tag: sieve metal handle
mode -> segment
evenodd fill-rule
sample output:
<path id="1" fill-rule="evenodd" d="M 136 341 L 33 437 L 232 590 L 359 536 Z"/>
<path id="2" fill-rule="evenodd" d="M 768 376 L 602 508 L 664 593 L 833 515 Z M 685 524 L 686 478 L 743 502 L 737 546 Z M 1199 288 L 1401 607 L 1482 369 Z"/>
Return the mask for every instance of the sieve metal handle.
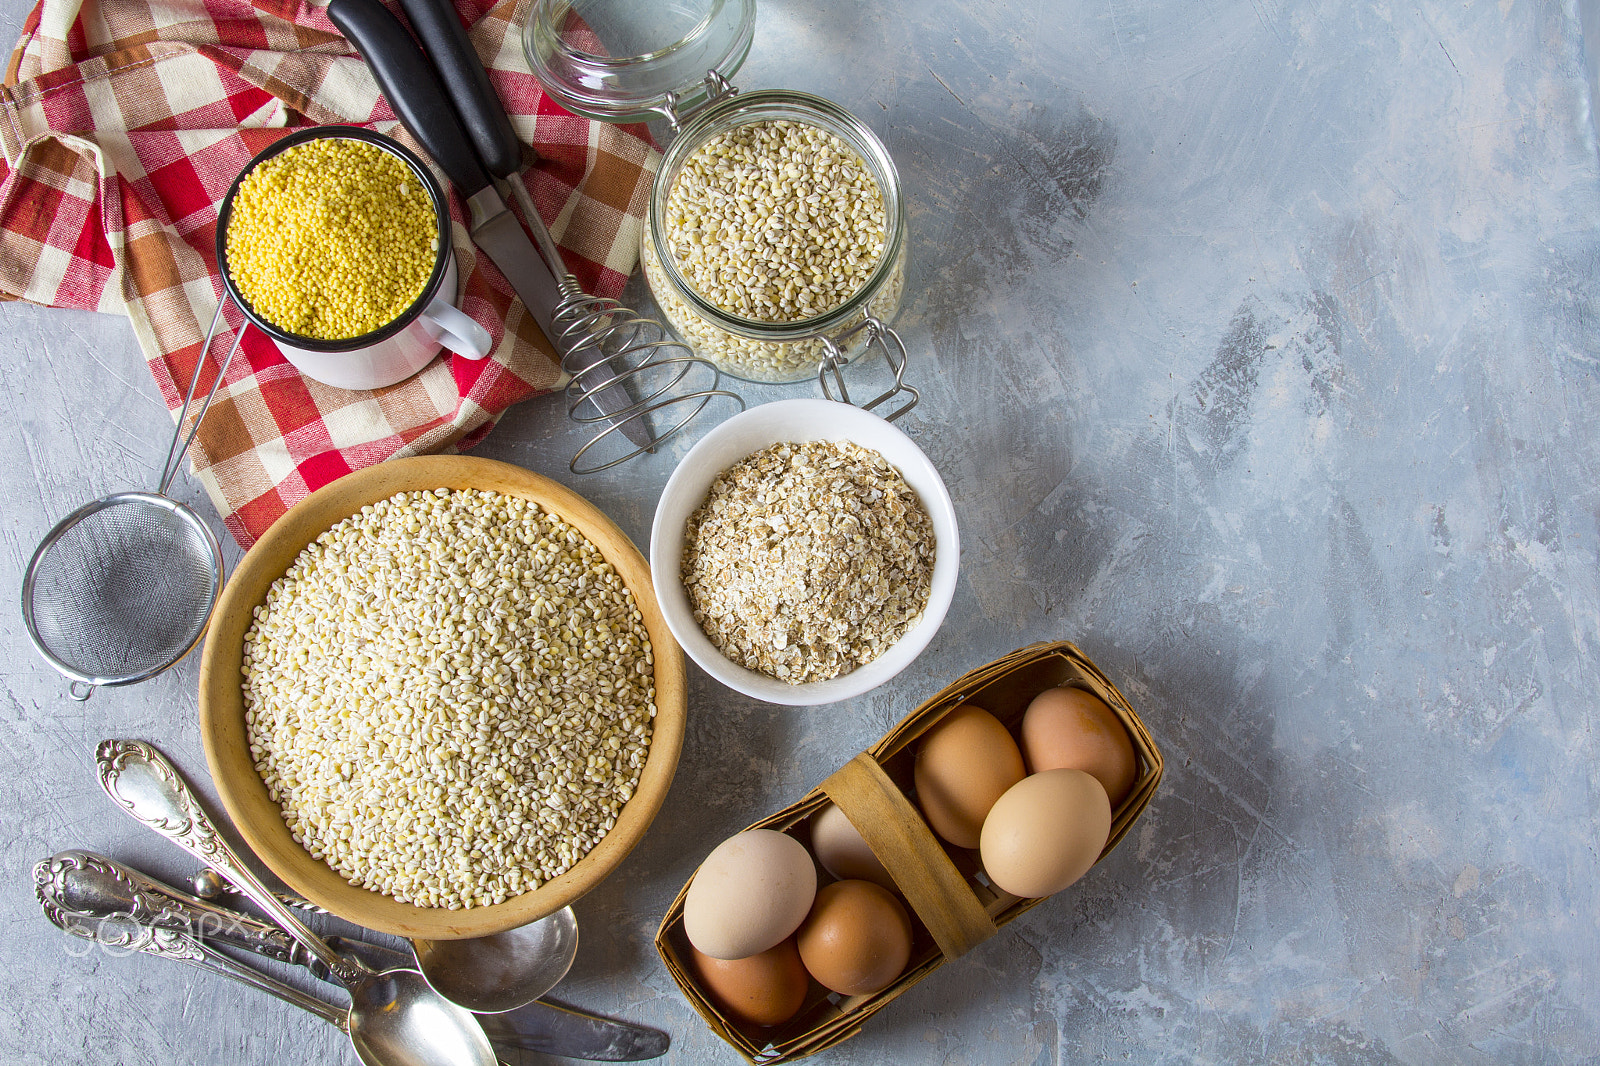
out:
<path id="1" fill-rule="evenodd" d="M 177 422 L 167 455 L 162 467 L 156 491 L 162 495 L 166 494 L 226 373 L 248 327 L 248 322 L 242 323 L 209 391 L 200 407 L 187 436 L 183 436 L 184 425 L 197 387 L 201 371 L 215 335 L 224 307 L 229 301 L 225 293 L 218 303 L 202 344 L 188 388 L 178 415 Z M 87 693 L 82 698 L 74 695 L 75 699 L 87 699 Z"/>

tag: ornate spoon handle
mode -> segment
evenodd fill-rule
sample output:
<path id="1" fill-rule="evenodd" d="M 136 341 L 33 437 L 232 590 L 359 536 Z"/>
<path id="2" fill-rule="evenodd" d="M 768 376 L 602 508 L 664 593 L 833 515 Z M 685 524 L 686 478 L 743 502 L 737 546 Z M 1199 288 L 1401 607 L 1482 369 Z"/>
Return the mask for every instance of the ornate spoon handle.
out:
<path id="1" fill-rule="evenodd" d="M 138 926 L 155 925 L 164 930 L 181 932 L 208 946 L 241 949 L 309 969 L 318 979 L 333 979 L 289 936 L 261 919 L 184 893 L 97 853 L 72 849 L 36 864 L 33 876 L 41 905 L 57 927 L 103 943 L 131 944 Z M 573 1058 L 610 1061 L 633 1061 L 659 1057 L 667 1052 L 671 1040 L 661 1031 L 544 1002 L 536 1002 L 502 1014 L 478 1016 L 489 1038 L 500 1052 L 511 1048 Z M 329 936 L 330 946 L 376 971 L 411 967 L 412 956 L 398 949 L 356 939 Z"/>
<path id="2" fill-rule="evenodd" d="M 200 803 L 171 762 L 151 745 L 131 740 L 105 740 L 96 751 L 99 782 L 110 798 L 131 816 L 173 842 L 204 863 L 220 872 L 347 986 L 361 978 L 366 971 L 360 965 L 335 953 L 322 939 L 310 930 L 237 856 L 217 832 Z"/>
<path id="3" fill-rule="evenodd" d="M 59 872 L 72 866 L 62 864 L 66 856 L 58 856 L 35 866 L 35 884 L 42 907 L 52 923 L 72 935 L 102 945 L 181 961 L 236 980 L 313 1013 L 343 1031 L 348 1032 L 347 1012 L 282 982 L 243 962 L 210 950 L 198 939 L 182 929 L 126 919 L 97 919 L 80 914 L 54 891 L 61 883 Z"/>
<path id="4" fill-rule="evenodd" d="M 202 942 L 213 940 L 293 965 L 306 965 L 311 957 L 303 947 L 278 928 L 168 886 L 101 854 L 73 849 L 38 863 L 34 869 L 36 895 L 53 922 L 65 929 L 67 921 L 93 925 L 108 920 L 180 930 Z"/>

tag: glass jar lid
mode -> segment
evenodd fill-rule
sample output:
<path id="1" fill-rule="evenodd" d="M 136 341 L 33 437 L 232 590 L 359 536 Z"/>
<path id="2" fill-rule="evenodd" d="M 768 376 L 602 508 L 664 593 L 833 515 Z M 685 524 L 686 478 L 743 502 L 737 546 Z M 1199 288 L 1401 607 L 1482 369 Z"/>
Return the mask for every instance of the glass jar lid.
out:
<path id="1" fill-rule="evenodd" d="M 719 92 L 746 59 L 753 39 L 756 0 L 535 0 L 523 30 L 523 48 L 534 73 L 551 97 L 571 112 L 606 122 L 644 121 L 665 116 L 675 127 L 683 115 Z"/>

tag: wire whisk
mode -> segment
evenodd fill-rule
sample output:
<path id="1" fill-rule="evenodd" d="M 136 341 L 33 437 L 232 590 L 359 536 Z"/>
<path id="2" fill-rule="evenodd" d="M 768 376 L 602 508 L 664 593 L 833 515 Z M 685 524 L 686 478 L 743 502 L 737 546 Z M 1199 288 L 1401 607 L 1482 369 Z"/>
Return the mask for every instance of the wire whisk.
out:
<path id="1" fill-rule="evenodd" d="M 556 347 L 563 352 L 562 368 L 569 376 L 565 394 L 571 419 L 583 425 L 612 423 L 588 441 L 574 454 L 569 467 L 575 475 L 603 471 L 655 448 L 687 427 L 715 398 L 731 399 L 742 412 L 746 404 L 736 393 L 720 387 L 721 371 L 671 334 L 659 320 L 642 317 L 615 300 L 586 294 L 572 274 L 563 272 L 558 281 L 563 297 L 552 316 Z M 627 438 L 625 426 L 644 426 L 642 445 Z M 594 449 L 603 457 L 585 467 L 584 458 Z M 604 456 L 621 441 L 622 455 Z M 664 420 L 651 416 L 670 411 Z"/>

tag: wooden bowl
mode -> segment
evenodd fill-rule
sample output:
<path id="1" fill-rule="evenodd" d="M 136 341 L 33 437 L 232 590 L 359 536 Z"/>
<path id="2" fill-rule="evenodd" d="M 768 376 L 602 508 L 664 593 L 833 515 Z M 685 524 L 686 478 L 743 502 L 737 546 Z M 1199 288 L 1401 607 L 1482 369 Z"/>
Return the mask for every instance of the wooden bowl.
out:
<path id="1" fill-rule="evenodd" d="M 470 457 L 428 456 L 392 460 L 351 474 L 317 491 L 287 511 L 247 553 L 227 583 L 211 623 L 202 658 L 199 705 L 205 756 L 225 809 L 248 846 L 291 889 L 338 916 L 362 926 L 398 936 L 429 939 L 455 939 L 483 936 L 517 927 L 551 914 L 581 897 L 611 873 L 643 836 L 664 800 L 678 763 L 685 725 L 685 674 L 682 654 L 664 620 L 654 595 L 648 563 L 626 535 L 592 504 L 560 484 L 510 464 Z M 656 714 L 646 762 L 636 789 L 606 836 L 567 872 L 505 903 L 459 910 L 419 907 L 352 884 L 293 840 L 277 803 L 270 796 L 249 755 L 241 682 L 243 643 L 254 609 L 308 543 L 364 506 L 400 493 L 441 487 L 490 491 L 530 499 L 575 527 L 596 546 L 632 592 L 653 646 Z"/>

